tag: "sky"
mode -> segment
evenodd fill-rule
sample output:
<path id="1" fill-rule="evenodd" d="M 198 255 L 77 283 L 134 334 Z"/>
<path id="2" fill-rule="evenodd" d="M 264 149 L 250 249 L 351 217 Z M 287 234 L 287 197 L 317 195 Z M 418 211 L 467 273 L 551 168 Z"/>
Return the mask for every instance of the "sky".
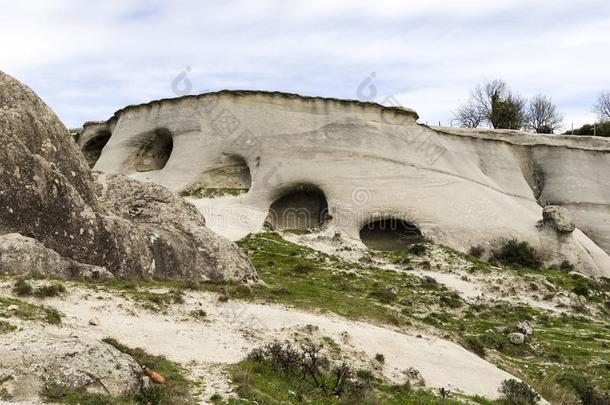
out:
<path id="1" fill-rule="evenodd" d="M 80 127 L 84 121 L 106 119 L 123 106 L 157 99 L 224 89 L 276 90 L 307 95 L 367 100 L 413 108 L 419 113 L 421 122 L 451 126 L 452 113 L 478 83 L 500 77 L 523 96 L 530 97 L 540 93 L 550 96 L 565 117 L 565 129 L 595 120 L 591 108 L 601 90 L 610 89 L 610 2 L 606 0 L 430 0 L 426 1 L 372 0 L 292 0 L 209 1 L 205 0 L 109 0 L 103 1 L 51 0 L 0 0 L 0 69 L 27 84 L 45 100 L 68 127 Z"/>

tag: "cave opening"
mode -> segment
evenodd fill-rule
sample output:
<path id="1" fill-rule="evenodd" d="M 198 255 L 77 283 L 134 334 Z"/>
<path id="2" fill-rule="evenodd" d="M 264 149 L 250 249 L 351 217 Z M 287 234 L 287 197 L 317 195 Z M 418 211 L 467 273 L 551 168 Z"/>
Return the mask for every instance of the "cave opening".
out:
<path id="1" fill-rule="evenodd" d="M 301 185 L 291 189 L 280 196 L 271 204 L 266 222 L 274 229 L 311 229 L 324 223 L 329 218 L 327 200 L 323 192 L 317 187 L 310 185 Z"/>
<path id="2" fill-rule="evenodd" d="M 224 154 L 215 163 L 212 167 L 207 169 L 199 175 L 193 183 L 182 192 L 182 196 L 187 196 L 203 198 L 212 198 L 227 195 L 232 195 L 236 196 L 248 192 L 251 186 L 252 178 L 251 172 L 245 159 L 241 156 L 228 154 Z"/>
<path id="3" fill-rule="evenodd" d="M 173 141 L 171 133 L 165 129 L 160 129 L 153 132 L 144 142 L 137 153 L 135 161 L 135 170 L 139 172 L 144 172 L 160 170 L 164 168 L 170 158 L 173 148 Z"/>
<path id="4" fill-rule="evenodd" d="M 415 225 L 402 219 L 394 218 L 386 218 L 367 223 L 360 231 L 360 237 L 362 242 L 370 249 L 386 251 L 399 251 L 406 250 L 410 245 L 423 241 L 423 235 L 420 229 Z"/>
<path id="5" fill-rule="evenodd" d="M 82 151 L 88 164 L 90 168 L 93 168 L 95 164 L 101 155 L 103 149 L 106 145 L 111 137 L 111 133 L 108 131 L 100 131 L 93 137 L 82 147 Z"/>

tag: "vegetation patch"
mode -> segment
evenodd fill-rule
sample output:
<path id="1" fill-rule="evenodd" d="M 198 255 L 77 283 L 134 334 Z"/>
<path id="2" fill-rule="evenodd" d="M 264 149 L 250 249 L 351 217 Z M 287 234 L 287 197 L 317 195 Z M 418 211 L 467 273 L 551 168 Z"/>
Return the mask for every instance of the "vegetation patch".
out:
<path id="1" fill-rule="evenodd" d="M 46 323 L 55 325 L 61 323 L 61 314 L 55 309 L 29 303 L 16 299 L 0 297 L 0 318 L 17 318 L 22 320 L 35 321 L 41 321 Z"/>
<path id="2" fill-rule="evenodd" d="M 510 266 L 525 267 L 535 269 L 542 267 L 542 260 L 539 253 L 525 241 L 520 242 L 514 239 L 507 241 L 498 251 L 493 253 L 493 258 L 503 264 Z"/>
<path id="3" fill-rule="evenodd" d="M 296 347 L 289 343 L 274 342 L 252 351 L 246 360 L 234 366 L 232 370 L 232 379 L 237 385 L 237 392 L 241 398 L 228 400 L 230 404 L 245 403 L 280 404 L 278 403 L 295 404 L 310 403 L 323 404 L 445 404 L 450 405 L 463 403 L 462 401 L 442 398 L 429 391 L 419 389 L 415 390 L 407 383 L 400 385 L 391 385 L 377 379 L 369 369 L 354 369 L 345 363 L 334 364 L 320 351 L 320 347 L 310 344 L 306 344 Z"/>
<path id="4" fill-rule="evenodd" d="M 184 197 L 199 198 L 215 198 L 228 195 L 237 196 L 248 192 L 249 189 L 245 188 L 200 188 L 193 190 L 185 190 L 179 194 Z"/>

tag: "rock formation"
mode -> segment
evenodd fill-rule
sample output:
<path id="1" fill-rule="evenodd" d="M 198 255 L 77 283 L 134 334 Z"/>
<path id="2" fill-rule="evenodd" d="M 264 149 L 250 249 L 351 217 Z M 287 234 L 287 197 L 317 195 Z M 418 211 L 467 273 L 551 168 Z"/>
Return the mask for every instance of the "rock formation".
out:
<path id="1" fill-rule="evenodd" d="M 125 174 L 136 179 L 146 179 L 197 198 L 191 201 L 205 214 L 210 228 L 235 240 L 262 228 L 264 222 L 273 227 L 321 226 L 322 232 L 330 237 L 337 233 L 359 245 L 363 233 L 378 245 L 400 238 L 425 237 L 463 251 L 480 244 L 490 250 L 510 238 L 527 241 L 543 252 L 548 265 L 568 260 L 590 275 L 610 275 L 610 142 L 604 138 L 534 135 L 515 131 L 469 130 L 430 127 L 416 123 L 417 113 L 408 109 L 354 101 L 306 97 L 291 94 L 248 91 L 223 91 L 126 107 L 105 122 L 87 123 L 78 141 L 91 157 L 99 156 L 94 168 L 103 172 Z M 566 208 L 577 228 L 572 232 L 559 232 L 551 227 L 537 227 L 547 204 Z M 387 220 L 398 225 L 388 233 Z"/>
<path id="2" fill-rule="evenodd" d="M 74 337 L 56 337 L 49 334 L 42 336 L 23 331 L 4 335 L 0 334 L 0 378 L 2 382 L 3 394 L 13 401 L 28 400 L 41 396 L 44 390 L 52 390 L 66 391 L 82 389 L 89 393 L 98 393 L 115 397 L 131 395 L 139 390 L 142 383 L 141 369 L 134 359 L 104 342 L 92 341 Z"/>
<path id="3" fill-rule="evenodd" d="M 61 262 L 56 255 L 67 260 L 72 268 L 89 265 L 103 267 L 116 276 L 136 276 L 170 278 L 185 277 L 203 279 L 246 281 L 256 280 L 257 276 L 248 259 L 230 242 L 215 235 L 204 227 L 204 218 L 190 206 L 158 186 L 141 184 L 122 177 L 102 178 L 100 183 L 96 183 L 84 159 L 65 128 L 49 108 L 28 88 L 0 71 L 0 205 L 0 234 L 17 233 L 30 239 L 21 239 L 19 249 L 13 244 L 3 245 L 14 253 L 21 251 L 25 257 L 46 252 L 48 263 L 56 263 L 64 274 L 66 262 Z M 0 272 L 15 272 L 15 268 L 6 268 L 6 262 L 0 262 L 4 264 Z"/>

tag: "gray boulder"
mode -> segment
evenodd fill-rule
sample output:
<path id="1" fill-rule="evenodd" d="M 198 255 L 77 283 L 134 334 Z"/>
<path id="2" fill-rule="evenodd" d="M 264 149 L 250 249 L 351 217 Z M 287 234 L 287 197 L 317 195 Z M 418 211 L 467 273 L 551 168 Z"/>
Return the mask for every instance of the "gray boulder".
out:
<path id="1" fill-rule="evenodd" d="M 179 223 L 195 219 L 192 208 L 174 198 L 170 199 L 160 186 L 153 190 L 130 181 L 127 186 L 120 186 L 120 178 L 110 182 L 113 191 L 121 191 L 115 200 L 103 188 L 109 186 L 96 184 L 83 156 L 63 125 L 51 110 L 27 87 L 0 71 L 0 210 L 0 234 L 15 233 L 34 239 L 63 258 L 84 264 L 103 267 L 116 276 L 128 276 L 172 278 L 183 277 L 245 282 L 258 280 L 256 273 L 248 259 L 230 242 L 209 232 L 201 216 L 192 224 Z M 119 199 L 129 196 L 129 186 L 139 194 L 128 204 L 135 211 L 148 212 L 147 216 L 125 214 Z M 152 221 L 154 209 L 158 215 Z M 52 255 L 46 258 L 54 263 Z M 163 218 L 171 214 L 171 219 Z"/>
<path id="2" fill-rule="evenodd" d="M 139 231 L 144 233 L 151 242 L 149 259 L 155 263 L 155 275 L 162 278 L 183 277 L 196 277 L 201 274 L 212 280 L 257 281 L 257 277 L 247 257 L 236 245 L 217 235 L 205 226 L 205 219 L 194 206 L 165 188 L 154 183 L 137 181 L 121 175 L 104 174 L 97 172 L 93 174 L 97 184 L 97 193 L 100 202 L 108 211 L 124 220 L 137 225 Z"/>
<path id="3" fill-rule="evenodd" d="M 516 332 L 508 335 L 509 341 L 513 344 L 518 345 L 522 345 L 525 341 L 525 335 L 522 333 Z"/>
<path id="4" fill-rule="evenodd" d="M 13 401 L 27 401 L 39 398 L 45 389 L 74 390 L 82 389 L 90 393 L 97 393 L 115 397 L 131 395 L 139 390 L 142 382 L 141 369 L 133 358 L 119 351 L 112 346 L 103 342 L 85 340 L 75 337 L 57 337 L 46 333 L 42 335 L 24 331 L 0 335 L 0 392 L 3 392 L 4 397 Z"/>
<path id="5" fill-rule="evenodd" d="M 516 324 L 516 330 L 526 336 L 529 336 L 533 334 L 533 328 L 529 322 L 525 321 L 521 321 Z"/>
<path id="6" fill-rule="evenodd" d="M 98 266 L 84 264 L 68 259 L 63 258 L 56 252 L 47 248 L 41 243 L 34 239 L 15 233 L 0 235 L 0 274 L 9 274 L 21 276 L 41 275 L 66 278 L 79 277 L 85 277 L 94 279 L 113 278 L 113 274 L 106 269 Z"/>
<path id="7" fill-rule="evenodd" d="M 543 216 L 542 225 L 546 225 L 550 226 L 555 229 L 559 233 L 563 233 L 567 234 L 572 232 L 576 229 L 575 224 L 570 213 L 566 208 L 558 206 L 546 206 L 543 210 Z"/>

